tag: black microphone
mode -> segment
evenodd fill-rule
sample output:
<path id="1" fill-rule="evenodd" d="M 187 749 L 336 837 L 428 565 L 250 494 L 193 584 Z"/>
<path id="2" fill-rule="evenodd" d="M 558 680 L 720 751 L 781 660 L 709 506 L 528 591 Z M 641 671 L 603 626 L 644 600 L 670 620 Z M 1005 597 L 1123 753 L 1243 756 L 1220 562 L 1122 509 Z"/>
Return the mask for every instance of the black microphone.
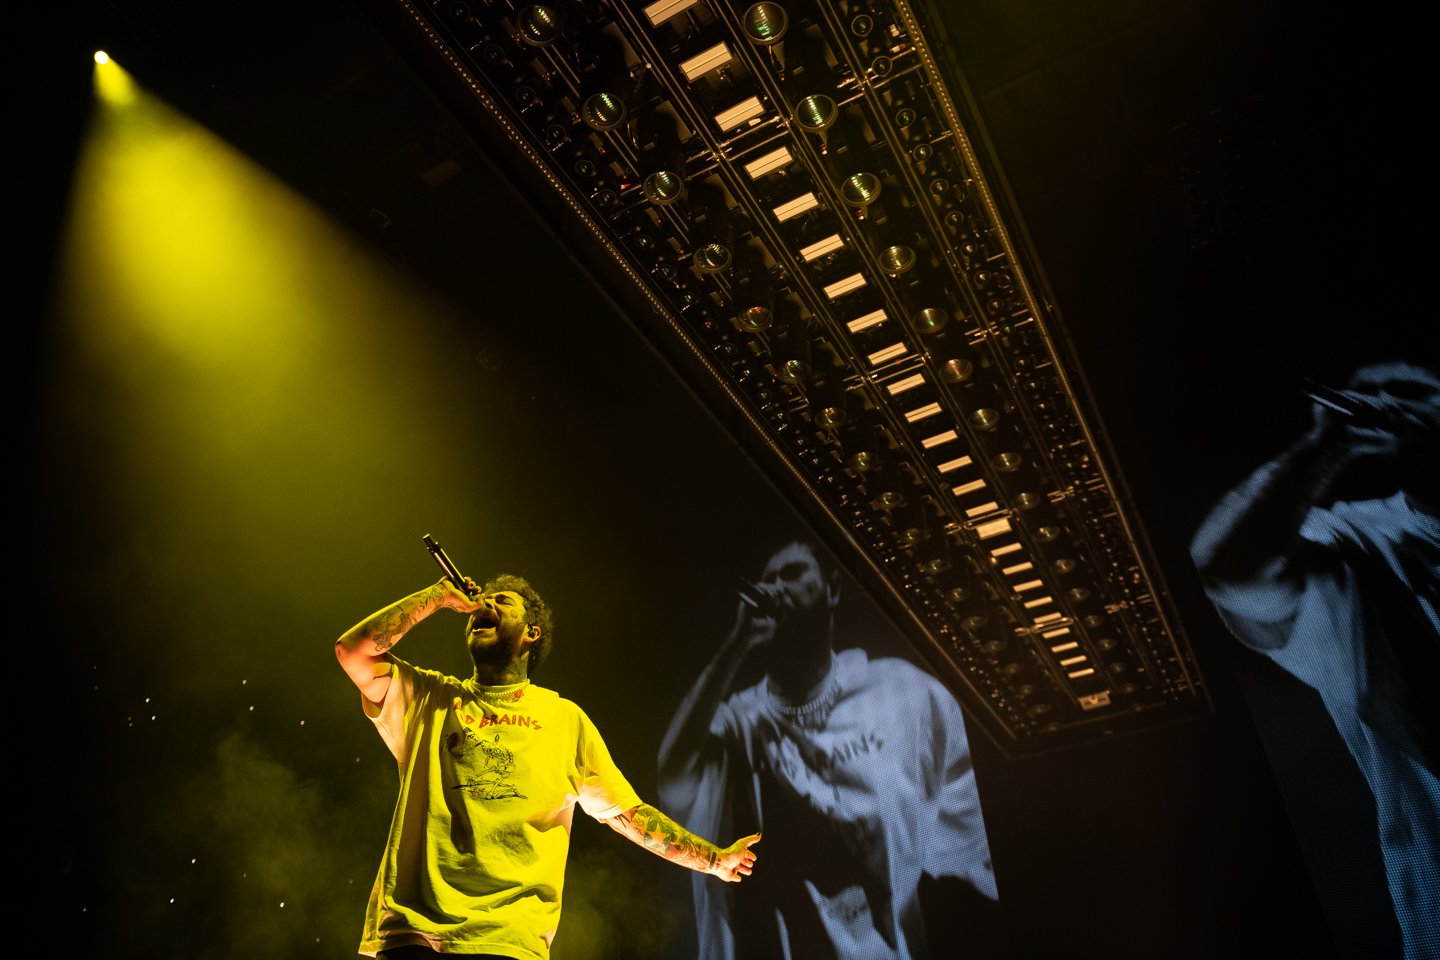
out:
<path id="1" fill-rule="evenodd" d="M 778 608 L 775 596 L 764 587 L 753 583 L 741 577 L 738 585 L 740 600 L 754 609 L 757 615 L 772 616 L 777 612 Z"/>
<path id="2" fill-rule="evenodd" d="M 462 592 L 470 596 L 475 596 L 474 592 L 466 585 L 465 580 L 439 543 L 435 541 L 431 535 L 427 534 L 421 538 L 424 544 L 431 555 L 449 580 Z"/>
<path id="3" fill-rule="evenodd" d="M 1368 407 L 1339 391 L 1306 377 L 1304 383 L 1304 393 L 1313 401 L 1330 410 L 1349 418 L 1359 418 L 1369 411 Z"/>

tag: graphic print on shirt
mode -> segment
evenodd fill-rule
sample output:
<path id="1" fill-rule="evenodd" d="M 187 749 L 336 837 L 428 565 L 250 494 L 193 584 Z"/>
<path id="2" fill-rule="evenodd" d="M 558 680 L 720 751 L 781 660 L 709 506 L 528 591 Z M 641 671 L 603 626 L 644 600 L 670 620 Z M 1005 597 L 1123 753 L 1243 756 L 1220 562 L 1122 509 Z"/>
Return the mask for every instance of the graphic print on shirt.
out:
<path id="1" fill-rule="evenodd" d="M 458 701 L 455 705 L 457 716 L 463 724 L 463 729 L 451 732 L 446 739 L 446 748 L 455 762 L 455 768 L 458 782 L 453 789 L 464 790 L 472 799 L 485 800 L 526 799 L 519 791 L 514 778 L 516 762 L 514 752 L 499 743 L 502 735 L 498 730 L 488 741 L 481 737 L 475 729 L 494 723 L 496 718 L 481 716 L 478 723 L 476 717 L 461 712 Z"/>

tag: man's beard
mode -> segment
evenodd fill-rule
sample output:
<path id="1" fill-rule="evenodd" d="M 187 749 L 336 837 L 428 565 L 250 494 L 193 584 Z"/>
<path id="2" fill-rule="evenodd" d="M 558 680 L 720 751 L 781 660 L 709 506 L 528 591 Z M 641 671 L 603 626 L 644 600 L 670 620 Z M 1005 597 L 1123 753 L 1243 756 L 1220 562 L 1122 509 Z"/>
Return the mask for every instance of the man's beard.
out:
<path id="1" fill-rule="evenodd" d="M 516 657 L 524 628 L 520 625 L 509 627 L 502 623 L 495 628 L 497 634 L 491 643 L 479 643 L 472 641 L 467 644 L 473 661 L 478 665 L 502 666 L 510 664 Z"/>

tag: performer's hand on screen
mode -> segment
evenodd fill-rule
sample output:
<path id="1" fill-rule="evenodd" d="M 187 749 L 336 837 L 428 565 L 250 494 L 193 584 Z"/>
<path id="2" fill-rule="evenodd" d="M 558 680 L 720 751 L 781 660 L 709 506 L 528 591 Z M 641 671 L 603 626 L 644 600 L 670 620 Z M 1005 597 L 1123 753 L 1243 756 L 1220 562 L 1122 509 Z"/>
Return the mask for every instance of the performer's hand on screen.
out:
<path id="1" fill-rule="evenodd" d="M 757 855 L 749 848 L 761 839 L 760 833 L 740 839 L 725 849 L 709 872 L 727 882 L 738 882 L 752 873 Z"/>

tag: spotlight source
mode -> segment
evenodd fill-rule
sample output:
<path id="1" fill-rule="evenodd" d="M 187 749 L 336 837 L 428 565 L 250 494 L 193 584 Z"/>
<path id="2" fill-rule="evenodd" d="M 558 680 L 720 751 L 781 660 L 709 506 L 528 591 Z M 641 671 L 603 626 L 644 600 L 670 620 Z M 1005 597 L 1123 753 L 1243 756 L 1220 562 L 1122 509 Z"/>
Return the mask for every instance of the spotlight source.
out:
<path id="1" fill-rule="evenodd" d="M 522 42 L 534 47 L 547 46 L 559 38 L 563 30 L 563 17 L 557 8 L 542 4 L 532 4 L 521 9 L 517 14 L 515 20 L 516 30 Z"/>
<path id="2" fill-rule="evenodd" d="M 588 39 L 580 55 L 584 79 L 581 84 L 581 117 L 594 131 L 605 132 L 616 129 L 628 118 L 627 100 L 631 83 L 622 48 L 616 41 L 602 34 Z"/>
<path id="3" fill-rule="evenodd" d="M 612 130 L 619 126 L 625 119 L 627 111 L 624 101 L 617 93 L 609 91 L 601 91 L 590 95 L 583 102 L 581 112 L 586 123 L 594 129 L 601 132 Z"/>
<path id="4" fill-rule="evenodd" d="M 728 268 L 732 263 L 733 222 L 725 203 L 722 191 L 711 183 L 703 182 L 693 186 L 691 190 L 690 212 L 693 250 L 692 261 L 697 270 L 704 275 L 718 273 Z"/>
<path id="5" fill-rule="evenodd" d="M 876 175 L 866 172 L 857 172 L 844 177 L 839 186 L 842 202 L 862 213 L 881 195 L 882 183 Z"/>
<path id="6" fill-rule="evenodd" d="M 784 38 L 788 25 L 788 17 L 784 8 L 777 3 L 769 2 L 760 2 L 754 4 L 746 10 L 742 18 L 743 30 L 752 43 L 764 46 L 772 45 Z"/>
<path id="7" fill-rule="evenodd" d="M 793 112 L 794 120 L 803 132 L 819 136 L 822 144 L 822 154 L 824 151 L 825 133 L 834 123 L 838 116 L 838 106 L 831 97 L 821 94 L 813 94 L 803 97 L 796 105 Z"/>

